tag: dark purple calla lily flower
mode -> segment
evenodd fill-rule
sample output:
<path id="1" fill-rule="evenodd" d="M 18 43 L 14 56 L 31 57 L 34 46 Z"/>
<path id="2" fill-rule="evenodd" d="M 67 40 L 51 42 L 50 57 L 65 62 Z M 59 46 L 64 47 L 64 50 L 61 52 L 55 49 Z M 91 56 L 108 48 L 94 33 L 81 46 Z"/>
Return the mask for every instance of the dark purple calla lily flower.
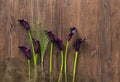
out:
<path id="1" fill-rule="evenodd" d="M 54 42 L 55 40 L 54 33 L 51 31 L 47 31 L 47 33 L 51 41 Z"/>
<path id="2" fill-rule="evenodd" d="M 79 49 L 81 45 L 85 40 L 86 39 L 81 39 L 81 38 L 77 40 L 75 46 L 76 44 L 76 51 L 79 51 Z"/>
<path id="3" fill-rule="evenodd" d="M 71 39 L 73 35 L 77 30 L 75 27 L 71 27 L 73 28 L 70 28 L 70 32 L 67 37 L 67 40 L 70 41 L 70 39 Z"/>
<path id="4" fill-rule="evenodd" d="M 34 48 L 36 53 L 40 53 L 40 42 L 37 40 L 33 38 Z"/>
<path id="5" fill-rule="evenodd" d="M 19 20 L 17 21 L 19 21 L 21 25 L 23 25 L 26 30 L 30 30 L 30 26 L 27 20 L 23 19 Z"/>
<path id="6" fill-rule="evenodd" d="M 19 46 L 19 47 L 25 54 L 28 60 L 29 58 L 30 60 L 31 55 L 31 51 L 29 47 L 23 46 Z"/>
<path id="7" fill-rule="evenodd" d="M 63 50 L 63 44 L 61 39 L 57 38 L 55 41 L 58 46 L 60 50 Z"/>

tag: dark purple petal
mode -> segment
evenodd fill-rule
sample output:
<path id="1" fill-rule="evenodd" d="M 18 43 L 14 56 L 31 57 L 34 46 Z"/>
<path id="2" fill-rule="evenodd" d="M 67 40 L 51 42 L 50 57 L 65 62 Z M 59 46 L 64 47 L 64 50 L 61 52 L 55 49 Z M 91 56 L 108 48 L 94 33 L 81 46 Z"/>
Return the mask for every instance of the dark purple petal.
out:
<path id="1" fill-rule="evenodd" d="M 71 27 L 73 28 L 70 28 L 70 32 L 67 37 L 67 40 L 70 41 L 73 35 L 77 30 L 75 27 Z"/>
<path id="2" fill-rule="evenodd" d="M 70 33 L 67 37 L 68 41 L 70 41 L 71 37 L 72 39 L 73 33 Z"/>
<path id="3" fill-rule="evenodd" d="M 19 21 L 21 25 L 23 25 L 26 30 L 30 30 L 30 26 L 27 20 L 21 19 L 22 20 L 17 20 Z"/>
<path id="4" fill-rule="evenodd" d="M 51 41 L 54 42 L 55 40 L 54 33 L 51 31 L 47 31 L 47 33 Z"/>
<path id="5" fill-rule="evenodd" d="M 34 48 L 36 53 L 40 53 L 40 42 L 37 40 L 33 38 Z"/>
<path id="6" fill-rule="evenodd" d="M 63 50 L 63 44 L 61 39 L 57 38 L 55 41 L 58 46 L 60 50 Z"/>
<path id="7" fill-rule="evenodd" d="M 85 40 L 86 39 L 81 39 L 81 38 L 77 40 L 76 43 L 76 51 L 79 51 L 79 49 L 81 45 Z"/>
<path id="8" fill-rule="evenodd" d="M 31 55 L 31 51 L 29 47 L 23 46 L 19 46 L 19 47 L 25 54 L 28 60 L 29 58 L 30 60 Z"/>

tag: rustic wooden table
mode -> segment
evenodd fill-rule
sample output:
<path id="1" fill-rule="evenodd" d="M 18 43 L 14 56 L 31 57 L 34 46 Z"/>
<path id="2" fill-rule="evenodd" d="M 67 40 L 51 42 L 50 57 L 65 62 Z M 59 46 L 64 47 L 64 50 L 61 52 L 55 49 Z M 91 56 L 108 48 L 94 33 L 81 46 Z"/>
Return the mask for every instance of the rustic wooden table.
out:
<path id="1" fill-rule="evenodd" d="M 67 70 L 69 74 L 72 73 L 73 66 L 74 54 L 75 53 L 72 47 L 72 43 L 73 43 L 76 37 L 81 37 L 86 38 L 86 43 L 82 47 L 80 51 L 79 56 L 77 70 L 77 76 L 81 79 L 77 82 L 120 82 L 120 0 L 0 0 L 0 60 L 1 62 L 6 60 L 9 58 L 17 58 L 22 61 L 25 61 L 24 55 L 22 55 L 23 53 L 18 49 L 18 45 L 27 45 L 28 43 L 27 37 L 24 30 L 18 22 L 17 20 L 23 18 L 27 19 L 30 23 L 31 25 L 36 24 L 43 23 L 47 29 L 53 30 L 57 36 L 62 38 L 65 45 L 67 35 L 70 27 L 75 26 L 78 30 L 73 39 L 71 40 L 69 49 L 68 62 L 68 70 Z M 54 50 L 53 61 L 54 62 L 53 67 L 54 72 L 55 72 L 59 71 L 60 57 L 58 50 Z M 4 71 L 4 73 L 0 73 L 0 81 L 5 80 L 5 76 L 7 71 L 4 70 L 9 70 L 7 66 L 9 66 L 9 65 L 1 63 L 0 66 L 0 71 Z M 49 54 L 50 53 L 46 52 L 45 59 L 45 64 L 46 66 L 44 67 L 46 71 L 49 71 Z M 24 73 L 25 71 L 22 69 L 20 70 Z M 26 69 L 25 65 L 23 68 Z M 21 78 L 23 78 L 22 75 Z"/>

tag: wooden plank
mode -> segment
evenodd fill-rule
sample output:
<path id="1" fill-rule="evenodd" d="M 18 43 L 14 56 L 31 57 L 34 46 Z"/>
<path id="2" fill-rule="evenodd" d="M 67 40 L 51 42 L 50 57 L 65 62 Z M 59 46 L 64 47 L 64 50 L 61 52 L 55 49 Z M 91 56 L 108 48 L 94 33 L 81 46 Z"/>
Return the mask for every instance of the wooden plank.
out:
<path id="1" fill-rule="evenodd" d="M 0 60 L 2 61 L 6 56 L 8 54 L 7 51 L 8 50 L 7 43 L 6 38 L 7 40 L 6 31 L 6 26 L 5 28 L 6 23 L 5 25 L 6 21 L 4 20 L 3 19 L 7 18 L 5 16 L 5 12 L 6 6 L 5 9 L 3 8 L 6 4 L 5 5 L 5 0 L 1 0 L 0 3 L 1 3 L 0 6 L 0 21 L 3 21 L 1 22 L 0 23 Z"/>
<path id="2" fill-rule="evenodd" d="M 113 63 L 112 61 L 113 69 L 113 74 L 114 72 L 113 79 L 117 82 L 119 82 L 120 80 L 119 75 L 120 77 L 120 69 L 119 71 L 120 67 L 120 62 L 119 64 L 120 60 L 120 36 L 119 38 L 120 32 L 120 11 L 119 13 L 120 9 L 119 10 L 120 6 L 119 4 L 120 2 L 119 0 L 112 0 L 111 3 L 111 25 L 112 29 L 111 27 L 112 33 L 112 51 L 111 49 L 112 53 Z"/>
<path id="3" fill-rule="evenodd" d="M 113 82 L 112 80 L 112 76 L 113 74 L 111 72 L 112 65 L 111 64 L 112 62 L 111 55 L 110 51 L 111 53 L 111 27 L 110 23 L 111 25 L 111 20 L 110 13 L 111 13 L 110 9 L 110 5 L 109 1 L 108 1 L 103 0 L 99 1 L 99 9 L 101 10 L 97 11 L 100 13 L 98 13 L 99 17 L 98 20 L 99 18 L 99 33 L 98 37 L 99 43 L 99 56 L 101 60 L 101 70 L 100 81 L 106 82 L 110 81 L 108 82 Z M 109 68 L 108 66 L 108 62 L 110 66 Z"/>

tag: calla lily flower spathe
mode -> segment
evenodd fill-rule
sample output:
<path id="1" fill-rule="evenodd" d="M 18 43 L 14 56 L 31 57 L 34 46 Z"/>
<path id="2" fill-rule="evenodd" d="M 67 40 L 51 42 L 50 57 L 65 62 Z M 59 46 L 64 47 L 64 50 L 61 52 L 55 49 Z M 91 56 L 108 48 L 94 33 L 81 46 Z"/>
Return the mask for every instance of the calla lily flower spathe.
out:
<path id="1" fill-rule="evenodd" d="M 55 37 L 53 32 L 51 31 L 47 31 L 47 33 L 52 43 L 53 42 L 55 41 Z"/>
<path id="2" fill-rule="evenodd" d="M 34 48 L 36 53 L 40 53 L 40 42 L 36 39 L 33 38 Z"/>
<path id="3" fill-rule="evenodd" d="M 73 35 L 77 30 L 75 27 L 71 27 L 73 28 L 70 28 L 70 32 L 67 37 L 67 40 L 70 41 Z"/>
<path id="4" fill-rule="evenodd" d="M 25 46 L 19 46 L 19 47 L 25 54 L 28 60 L 29 59 L 31 58 L 31 51 L 29 47 Z"/>
<path id="5" fill-rule="evenodd" d="M 79 51 L 79 49 L 81 45 L 81 44 L 86 40 L 81 38 L 77 40 L 75 45 L 76 47 L 76 51 Z"/>
<path id="6" fill-rule="evenodd" d="M 23 19 L 19 19 L 21 20 L 18 20 L 22 26 L 25 26 L 23 27 L 27 30 L 30 30 L 30 26 L 27 20 Z"/>
<path id="7" fill-rule="evenodd" d="M 63 50 L 63 44 L 61 39 L 57 38 L 55 41 L 58 46 L 60 50 Z"/>

